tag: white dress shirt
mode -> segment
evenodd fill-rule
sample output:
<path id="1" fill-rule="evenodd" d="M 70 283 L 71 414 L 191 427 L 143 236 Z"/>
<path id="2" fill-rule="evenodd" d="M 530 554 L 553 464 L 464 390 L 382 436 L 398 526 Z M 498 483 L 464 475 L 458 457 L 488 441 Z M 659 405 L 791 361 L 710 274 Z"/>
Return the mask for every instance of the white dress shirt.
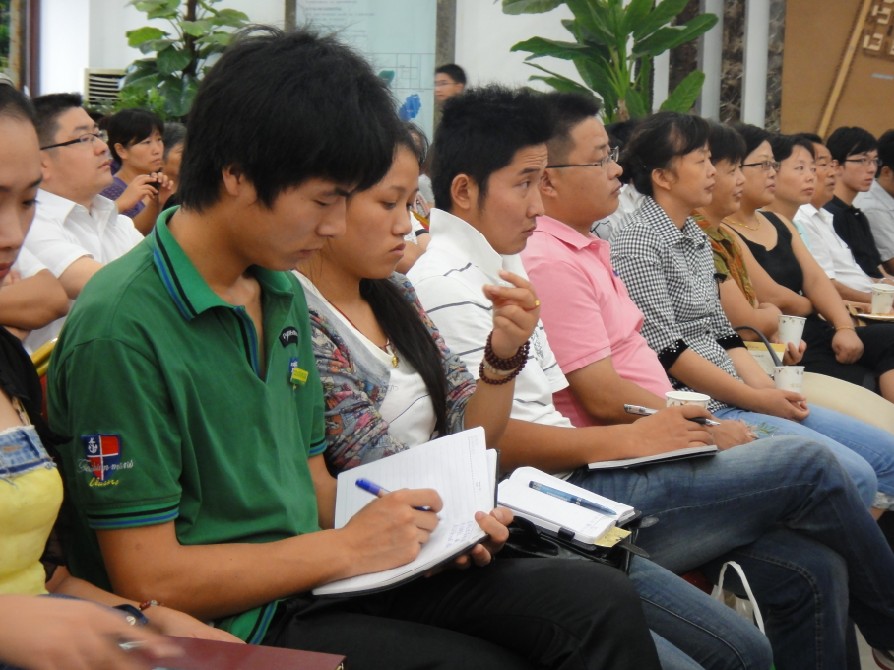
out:
<path id="1" fill-rule="evenodd" d="M 866 292 L 870 292 L 874 283 L 858 264 L 849 246 L 834 230 L 832 213 L 824 209 L 818 209 L 809 203 L 801 206 L 795 216 L 794 221 L 801 225 L 810 237 L 810 251 L 828 277 L 854 290 Z"/>

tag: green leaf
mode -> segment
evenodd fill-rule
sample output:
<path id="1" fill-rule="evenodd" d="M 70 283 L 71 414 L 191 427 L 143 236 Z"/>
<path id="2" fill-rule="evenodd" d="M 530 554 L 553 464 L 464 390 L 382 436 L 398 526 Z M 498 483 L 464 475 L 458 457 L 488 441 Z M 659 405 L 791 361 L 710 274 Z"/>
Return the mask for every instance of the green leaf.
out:
<path id="1" fill-rule="evenodd" d="M 140 11 L 146 13 L 148 19 L 166 19 L 171 20 L 177 18 L 179 7 L 180 9 L 180 0 L 138 0 L 131 3 Z"/>
<path id="2" fill-rule="evenodd" d="M 217 30 L 197 38 L 196 43 L 205 47 L 211 48 L 210 53 L 216 53 L 222 51 L 232 40 L 233 34 L 229 32 Z"/>
<path id="3" fill-rule="evenodd" d="M 163 50 L 175 43 L 173 39 L 160 39 L 156 40 L 152 40 L 144 42 L 139 45 L 139 50 L 144 54 L 152 54 Z"/>
<path id="4" fill-rule="evenodd" d="M 604 0 L 591 1 L 587 0 L 567 0 L 568 5 L 581 29 L 587 32 L 590 39 L 607 46 L 614 45 L 618 36 L 610 29 L 611 16 L 608 9 L 604 4 Z"/>
<path id="5" fill-rule="evenodd" d="M 537 58 L 547 56 L 558 58 L 565 60 L 570 60 L 580 55 L 580 52 L 586 49 L 583 45 L 576 43 L 553 40 L 540 37 L 534 37 L 513 45 L 509 51 L 525 51 L 532 54 L 525 59 Z"/>
<path id="6" fill-rule="evenodd" d="M 688 3 L 688 0 L 661 0 L 656 6 L 632 31 L 634 39 L 640 39 L 658 30 L 673 20 L 684 10 Z"/>
<path id="7" fill-rule="evenodd" d="M 629 35 L 644 21 L 651 11 L 653 4 L 653 0 L 630 0 L 625 12 L 625 17 L 622 25 L 622 29 L 625 34 Z"/>
<path id="8" fill-rule="evenodd" d="M 502 0 L 502 7 L 503 13 L 511 15 L 546 13 L 564 4 L 564 0 Z"/>
<path id="9" fill-rule="evenodd" d="M 178 78 L 165 79 L 158 87 L 157 92 L 164 101 L 165 115 L 170 118 L 183 118 L 188 114 L 198 88 L 196 81 L 191 78 Z"/>
<path id="10" fill-rule="evenodd" d="M 646 116 L 650 113 L 646 96 L 636 90 L 629 89 L 624 99 L 626 103 L 626 108 L 630 118 L 638 118 Z"/>
<path id="11" fill-rule="evenodd" d="M 213 21 L 218 26 L 237 28 L 242 27 L 250 22 L 250 18 L 244 13 L 240 11 L 232 9 L 222 9 L 213 11 Z"/>
<path id="12" fill-rule="evenodd" d="M 585 86 L 566 77 L 560 75 L 554 76 L 549 76 L 533 75 L 529 77 L 529 81 L 540 81 L 550 86 L 554 89 L 560 92 L 581 94 L 591 97 L 598 98 L 599 96 Z"/>
<path id="13" fill-rule="evenodd" d="M 697 16 L 682 26 L 669 26 L 661 29 L 640 41 L 636 42 L 632 50 L 632 56 L 639 57 L 644 55 L 656 56 L 668 50 L 689 42 L 705 33 L 717 23 L 717 17 L 711 14 Z"/>
<path id="14" fill-rule="evenodd" d="M 135 30 L 127 31 L 125 34 L 128 40 L 128 46 L 133 47 L 137 47 L 146 42 L 166 37 L 168 33 L 157 28 L 147 26 Z"/>
<path id="15" fill-rule="evenodd" d="M 190 21 L 184 20 L 179 23 L 180 27 L 183 33 L 197 37 L 204 35 L 215 27 L 215 21 L 208 19 L 202 19 L 195 21 Z"/>
<path id="16" fill-rule="evenodd" d="M 157 61 L 159 73 L 163 76 L 167 76 L 182 70 L 187 67 L 192 60 L 192 55 L 188 52 L 171 46 L 159 52 Z"/>
<path id="17" fill-rule="evenodd" d="M 659 109 L 686 113 L 691 110 L 699 96 L 701 92 L 705 77 L 703 72 L 696 70 L 689 73 L 674 89 L 665 101 L 661 105 Z"/>

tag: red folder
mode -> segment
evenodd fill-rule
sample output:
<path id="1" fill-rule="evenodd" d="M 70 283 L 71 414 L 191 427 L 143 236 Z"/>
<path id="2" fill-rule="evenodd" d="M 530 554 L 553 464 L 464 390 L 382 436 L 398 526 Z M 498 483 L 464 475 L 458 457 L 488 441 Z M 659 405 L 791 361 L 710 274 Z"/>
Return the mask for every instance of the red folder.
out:
<path id="1" fill-rule="evenodd" d="M 172 639 L 184 652 L 183 656 L 156 662 L 158 666 L 155 670 L 344 670 L 344 656 L 315 652 L 247 644 L 241 644 L 194 638 L 173 637 Z"/>

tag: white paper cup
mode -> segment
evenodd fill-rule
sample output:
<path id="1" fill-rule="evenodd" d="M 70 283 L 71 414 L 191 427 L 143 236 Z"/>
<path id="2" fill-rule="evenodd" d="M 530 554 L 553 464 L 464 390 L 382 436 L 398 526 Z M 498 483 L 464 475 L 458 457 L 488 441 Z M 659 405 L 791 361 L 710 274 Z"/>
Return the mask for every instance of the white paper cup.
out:
<path id="1" fill-rule="evenodd" d="M 666 407 L 672 407 L 692 404 L 707 408 L 711 400 L 710 396 L 701 393 L 681 391 L 670 391 L 666 393 Z"/>
<path id="2" fill-rule="evenodd" d="M 802 317 L 786 315 L 779 315 L 778 339 L 780 343 L 787 344 L 790 342 L 794 343 L 796 347 L 800 345 L 806 319 Z"/>
<path id="3" fill-rule="evenodd" d="M 802 391 L 804 368 L 803 366 L 779 366 L 774 368 L 774 374 L 773 376 L 776 388 L 783 390 L 801 393 Z"/>
<path id="4" fill-rule="evenodd" d="M 872 287 L 871 296 L 871 313 L 877 315 L 885 315 L 889 314 L 894 306 L 894 286 L 883 284 L 876 284 Z"/>

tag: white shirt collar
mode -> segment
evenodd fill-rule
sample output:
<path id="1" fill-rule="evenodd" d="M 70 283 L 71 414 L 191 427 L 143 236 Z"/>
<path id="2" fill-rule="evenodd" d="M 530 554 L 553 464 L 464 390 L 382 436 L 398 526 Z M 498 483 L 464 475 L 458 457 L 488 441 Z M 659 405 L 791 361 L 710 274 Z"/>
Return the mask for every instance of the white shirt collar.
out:
<path id="1" fill-rule="evenodd" d="M 39 214 L 43 219 L 63 221 L 63 222 L 71 216 L 73 212 L 79 212 L 95 220 L 101 227 L 111 218 L 117 216 L 117 207 L 113 201 L 101 195 L 97 195 L 93 198 L 91 210 L 71 200 L 45 190 L 39 189 L 37 197 Z"/>
<path id="2" fill-rule="evenodd" d="M 443 210 L 433 208 L 430 213 L 430 225 L 431 243 L 442 247 L 453 255 L 465 258 L 493 281 L 498 282 L 500 269 L 504 269 L 527 278 L 520 256 L 516 254 L 503 256 L 497 253 L 482 234 L 470 224 L 464 220 Z"/>

